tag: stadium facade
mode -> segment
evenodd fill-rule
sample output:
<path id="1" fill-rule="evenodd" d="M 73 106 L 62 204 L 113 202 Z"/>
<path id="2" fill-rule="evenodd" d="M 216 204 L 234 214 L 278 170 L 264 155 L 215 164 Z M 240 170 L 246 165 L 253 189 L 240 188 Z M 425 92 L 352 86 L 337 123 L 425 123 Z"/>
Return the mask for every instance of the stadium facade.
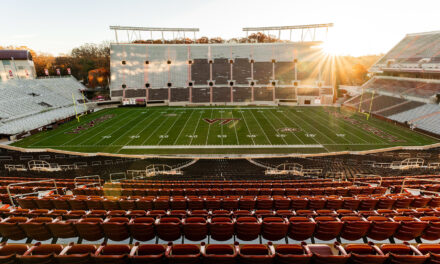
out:
<path id="1" fill-rule="evenodd" d="M 288 42 L 284 43 L 236 43 L 214 44 L 123 44 L 115 43 L 111 45 L 111 98 L 129 103 L 143 101 L 173 105 L 198 104 L 226 104 L 287 103 L 311 105 L 331 104 L 333 100 L 333 91 L 329 74 L 323 73 L 322 50 L 316 47 L 322 42 Z"/>

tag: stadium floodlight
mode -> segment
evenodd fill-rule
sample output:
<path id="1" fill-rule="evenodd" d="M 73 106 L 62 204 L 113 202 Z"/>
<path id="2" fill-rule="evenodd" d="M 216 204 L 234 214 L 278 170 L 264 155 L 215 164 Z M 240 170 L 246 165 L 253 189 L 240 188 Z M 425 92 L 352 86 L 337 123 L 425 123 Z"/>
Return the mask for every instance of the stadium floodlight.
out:
<path id="1" fill-rule="evenodd" d="M 292 31 L 301 31 L 301 36 L 300 41 L 302 42 L 306 41 L 307 37 L 307 36 L 311 36 L 309 41 L 316 41 L 316 30 L 322 28 L 326 29 L 327 32 L 329 27 L 333 27 L 335 25 L 332 23 L 327 23 L 325 24 L 311 24 L 305 25 L 283 26 L 279 26 L 257 27 L 246 27 L 242 29 L 246 33 L 246 37 L 247 37 L 249 32 L 257 32 L 274 31 L 278 31 L 278 39 L 282 38 L 281 37 L 281 31 L 290 31 L 290 40 L 292 40 Z"/>
<path id="2" fill-rule="evenodd" d="M 128 39 L 128 42 L 133 42 L 132 38 L 134 37 L 138 37 L 138 39 L 141 39 L 141 32 L 150 32 L 150 37 L 152 40 L 152 36 L 153 32 L 160 32 L 162 37 L 162 41 L 164 41 L 164 32 L 169 32 L 173 33 L 173 38 L 174 40 L 174 35 L 176 32 L 178 36 L 178 34 L 183 33 L 184 39 L 185 37 L 185 33 L 188 32 L 192 32 L 194 35 L 194 42 L 196 38 L 196 32 L 200 32 L 199 28 L 173 28 L 151 27 L 145 27 L 123 26 L 109 26 L 110 30 L 114 30 L 115 33 L 116 43 L 119 43 L 118 32 L 119 31 L 126 31 Z M 130 35 L 131 32 L 131 37 Z"/>

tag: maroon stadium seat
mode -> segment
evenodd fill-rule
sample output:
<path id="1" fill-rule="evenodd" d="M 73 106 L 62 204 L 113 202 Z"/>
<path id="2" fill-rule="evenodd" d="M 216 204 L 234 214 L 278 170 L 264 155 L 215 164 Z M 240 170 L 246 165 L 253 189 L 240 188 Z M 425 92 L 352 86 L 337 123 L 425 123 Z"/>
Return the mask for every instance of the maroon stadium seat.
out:
<path id="1" fill-rule="evenodd" d="M 205 246 L 203 242 L 200 250 L 202 254 L 203 259 L 203 263 L 208 264 L 234 263 L 236 263 L 236 259 L 238 254 L 234 246 L 228 245 L 217 245 L 213 244 L 207 245 Z"/>
<path id="2" fill-rule="evenodd" d="M 101 224 L 105 235 L 108 239 L 115 241 L 122 241 L 129 238 L 130 237 L 130 233 L 127 225 L 129 221 L 129 219 L 125 217 L 110 217 L 112 218 L 108 218 Z"/>
<path id="3" fill-rule="evenodd" d="M 310 263 L 312 255 L 313 254 L 308 254 L 301 245 L 285 244 L 287 245 L 277 245 L 275 248 L 275 257 L 276 263 L 283 264 L 297 263 L 300 264 L 306 264 Z"/>
<path id="4" fill-rule="evenodd" d="M 260 220 L 254 217 L 241 217 L 236 220 L 235 227 L 235 232 L 237 236 L 238 239 L 246 241 L 250 241 L 258 238 L 260 234 L 261 230 L 261 224 Z"/>
<path id="5" fill-rule="evenodd" d="M 197 245 L 187 244 L 172 245 L 171 243 L 170 243 L 166 252 L 165 256 L 168 261 L 169 264 L 197 264 L 201 263 L 201 262 L 200 255 L 201 257 L 200 249 Z"/>
<path id="6" fill-rule="evenodd" d="M 161 239 L 165 241 L 174 241 L 180 238 L 181 236 L 181 220 L 178 218 L 173 217 L 171 218 L 161 218 L 157 220 L 155 224 L 156 228 L 157 236 Z"/>
<path id="7" fill-rule="evenodd" d="M 202 240 L 206 238 L 208 234 L 208 225 L 206 219 L 202 217 L 189 217 L 187 218 L 182 220 L 183 229 L 183 233 L 185 238 L 191 241 L 198 241 Z"/>
<path id="8" fill-rule="evenodd" d="M 248 264 L 269 264 L 274 263 L 275 253 L 270 250 L 266 245 L 262 245 L 258 244 L 256 245 L 252 245 L 248 244 L 250 245 L 244 245 L 239 248 L 238 253 L 239 259 L 239 263 Z"/>
<path id="9" fill-rule="evenodd" d="M 57 263 L 62 264 L 84 264 L 91 263 L 91 255 L 95 253 L 97 249 L 95 245 L 86 244 L 82 245 L 78 244 L 79 245 L 75 245 L 72 243 L 63 249 L 63 250 L 60 254 L 55 256 L 55 259 Z"/>
<path id="10" fill-rule="evenodd" d="M 316 223 L 313 218 L 295 216 L 290 218 L 289 219 L 290 226 L 289 227 L 288 237 L 294 240 L 301 241 L 308 239 L 312 237 L 315 231 L 316 225 Z"/>
<path id="11" fill-rule="evenodd" d="M 130 253 L 130 259 L 131 263 L 136 264 L 146 263 L 153 264 L 159 264 L 163 263 L 165 254 L 165 248 L 163 245 L 151 244 L 140 245 L 139 243 L 136 243 L 134 247 L 132 249 Z"/>
<path id="12" fill-rule="evenodd" d="M 153 218 L 149 217 L 140 217 L 136 218 L 132 218 L 128 224 L 128 228 L 132 238 L 139 241 L 147 241 L 153 239 L 155 236 L 154 224 L 155 220 Z"/>
<path id="13" fill-rule="evenodd" d="M 424 255 L 414 247 L 406 244 L 401 245 L 393 244 L 383 244 L 380 248 L 383 253 L 390 255 L 388 263 L 397 264 L 422 264 L 428 259 L 429 255 Z"/>
<path id="14" fill-rule="evenodd" d="M 286 237 L 289 229 L 289 223 L 287 219 L 280 217 L 265 217 L 264 219 L 263 217 L 262 228 L 262 237 L 268 240 L 274 241 L 282 239 Z"/>
<path id="15" fill-rule="evenodd" d="M 383 264 L 388 258 L 388 256 L 384 255 L 382 251 L 376 246 L 372 243 L 367 244 L 349 244 L 345 245 L 344 250 L 345 248 L 346 253 L 351 254 L 350 263 L 357 264 Z"/>
<path id="16" fill-rule="evenodd" d="M 127 245 L 107 245 L 103 243 L 98 249 L 94 255 L 93 254 L 93 259 L 96 264 L 122 264 L 129 263 L 129 255 L 131 250 L 129 246 Z"/>
<path id="17" fill-rule="evenodd" d="M 228 217 L 224 217 L 218 216 L 211 219 L 210 218 L 209 228 L 210 238 L 219 241 L 224 241 L 228 240 L 232 238 L 234 234 L 234 220 Z"/>
<path id="18" fill-rule="evenodd" d="M 103 218 L 83 218 L 74 224 L 74 225 L 80 238 L 85 239 L 89 241 L 96 241 L 102 239 L 105 235 L 102 229 L 101 223 L 103 222 Z"/>

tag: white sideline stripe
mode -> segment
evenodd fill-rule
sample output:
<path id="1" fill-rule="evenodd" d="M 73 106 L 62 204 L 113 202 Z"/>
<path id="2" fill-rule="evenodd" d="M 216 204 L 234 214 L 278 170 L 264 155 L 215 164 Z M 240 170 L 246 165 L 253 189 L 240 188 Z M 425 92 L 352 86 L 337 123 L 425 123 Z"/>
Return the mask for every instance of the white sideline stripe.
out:
<path id="1" fill-rule="evenodd" d="M 183 110 L 181 111 L 188 110 L 247 110 L 251 109 L 256 110 L 277 109 L 279 109 L 277 107 L 269 106 L 265 107 L 185 107 L 179 107 L 181 108 L 171 107 L 165 109 L 168 110 L 170 109 L 173 110 Z"/>
<path id="2" fill-rule="evenodd" d="M 309 145 L 303 144 L 305 145 L 153 145 L 125 146 L 121 149 L 218 149 L 241 148 L 245 148 L 243 149 L 250 148 L 324 148 L 324 146 L 320 144 L 307 144 Z"/>

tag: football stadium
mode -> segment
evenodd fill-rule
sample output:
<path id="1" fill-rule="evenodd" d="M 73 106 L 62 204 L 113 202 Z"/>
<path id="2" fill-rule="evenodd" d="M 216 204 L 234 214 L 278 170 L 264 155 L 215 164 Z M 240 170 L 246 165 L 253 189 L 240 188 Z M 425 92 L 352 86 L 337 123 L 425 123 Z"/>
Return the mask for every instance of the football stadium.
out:
<path id="1" fill-rule="evenodd" d="M 339 62 L 357 58 L 337 56 L 328 52 L 328 37 L 337 23 L 253 27 L 242 27 L 242 34 L 231 39 L 196 37 L 202 29 L 189 27 L 108 26 L 114 40 L 101 48 L 90 44 L 54 57 L 22 47 L 0 48 L 0 263 L 115 263 L 226 264 L 231 263 L 372 264 L 440 264 L 440 31 L 409 32 L 383 54 L 375 55 L 366 68 L 368 55 L 346 73 Z"/>

